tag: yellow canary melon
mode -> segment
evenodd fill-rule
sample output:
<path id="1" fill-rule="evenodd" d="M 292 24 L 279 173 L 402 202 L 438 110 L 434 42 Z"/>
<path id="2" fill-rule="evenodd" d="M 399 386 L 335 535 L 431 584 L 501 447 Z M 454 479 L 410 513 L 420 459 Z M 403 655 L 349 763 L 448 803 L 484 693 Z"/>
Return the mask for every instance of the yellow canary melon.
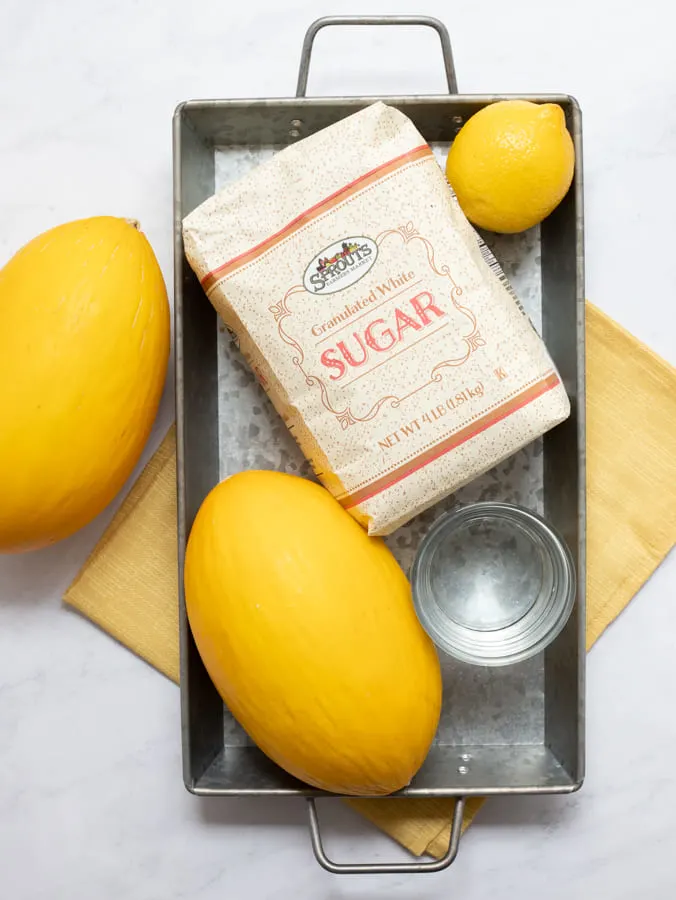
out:
<path id="1" fill-rule="evenodd" d="M 196 516 L 187 545 L 184 578 L 187 611 L 192 632 L 206 669 L 228 708 L 260 748 L 280 766 L 309 785 L 345 795 L 384 795 L 406 786 L 424 761 L 437 728 L 441 702 L 441 677 L 437 653 L 415 616 L 408 580 L 383 541 L 369 536 L 323 487 L 301 478 L 270 471 L 246 471 L 224 480 L 208 494 Z"/>
<path id="2" fill-rule="evenodd" d="M 90 521 L 112 500 L 131 472 L 151 431 L 165 379 L 170 343 L 169 307 L 161 271 L 147 239 L 133 223 L 116 217 L 98 217 L 71 222 L 49 230 L 23 247 L 0 271 L 0 553 L 38 548 L 67 536 Z"/>

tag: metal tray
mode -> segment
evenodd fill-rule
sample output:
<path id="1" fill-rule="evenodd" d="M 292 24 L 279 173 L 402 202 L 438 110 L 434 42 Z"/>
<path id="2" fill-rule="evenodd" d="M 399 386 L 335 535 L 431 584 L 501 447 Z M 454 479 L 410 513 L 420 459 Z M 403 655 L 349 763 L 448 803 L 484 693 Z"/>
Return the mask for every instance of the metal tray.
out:
<path id="1" fill-rule="evenodd" d="M 566 628 L 545 652 L 521 664 L 501 669 L 485 669 L 443 659 L 444 701 L 438 736 L 422 769 L 401 797 L 459 797 L 449 851 L 441 861 L 397 864 L 341 864 L 330 861 L 323 852 L 313 797 L 322 795 L 281 770 L 250 742 L 223 704 L 201 662 L 187 622 L 182 593 L 180 599 L 182 727 L 184 780 L 189 791 L 202 795 L 258 796 L 283 795 L 308 797 L 312 846 L 321 865 L 333 872 L 437 871 L 451 863 L 457 851 L 464 798 L 471 795 L 572 792 L 581 786 L 584 766 L 584 680 L 585 494 L 583 221 L 580 111 L 574 99 L 566 95 L 531 95 L 520 98 L 561 104 L 578 156 L 574 183 L 565 200 L 539 228 L 517 236 L 484 235 L 549 348 L 572 402 L 572 415 L 567 422 L 391 536 L 388 543 L 407 569 L 419 540 L 441 510 L 478 499 L 503 499 L 540 511 L 565 538 L 573 554 L 578 574 L 577 602 Z M 179 559 L 182 574 L 185 542 L 198 507 L 209 490 L 226 474 L 246 468 L 274 468 L 310 474 L 299 450 L 231 342 L 183 255 L 181 219 L 227 181 L 238 177 L 285 146 L 344 117 L 380 98 L 407 114 L 443 160 L 456 131 L 469 116 L 502 95 L 458 95 L 448 33 L 440 21 L 424 17 L 330 17 L 316 21 L 307 32 L 303 48 L 296 99 L 190 101 L 178 106 L 174 118 L 174 206 L 176 381 L 178 437 Z M 440 38 L 450 94 L 425 96 L 306 98 L 305 91 L 313 39 L 320 28 L 332 24 L 412 24 L 434 27 Z"/>

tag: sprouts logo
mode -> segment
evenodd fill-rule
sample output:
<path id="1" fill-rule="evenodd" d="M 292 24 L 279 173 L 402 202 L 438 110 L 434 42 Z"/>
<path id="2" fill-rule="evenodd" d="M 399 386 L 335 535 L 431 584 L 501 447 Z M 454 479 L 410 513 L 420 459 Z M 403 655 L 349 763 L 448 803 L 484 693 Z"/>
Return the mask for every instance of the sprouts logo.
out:
<path id="1" fill-rule="evenodd" d="M 354 284 L 364 276 L 375 263 L 378 253 L 377 245 L 370 238 L 362 237 L 347 237 L 330 245 L 320 252 L 310 263 L 305 272 L 303 282 L 307 291 L 314 294 L 331 294 L 342 290 Z"/>

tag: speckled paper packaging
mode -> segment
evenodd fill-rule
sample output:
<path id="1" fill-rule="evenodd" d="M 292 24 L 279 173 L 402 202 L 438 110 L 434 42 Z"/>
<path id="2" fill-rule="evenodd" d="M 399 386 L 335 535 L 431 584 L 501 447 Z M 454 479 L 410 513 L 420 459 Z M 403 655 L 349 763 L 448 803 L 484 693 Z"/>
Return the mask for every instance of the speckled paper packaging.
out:
<path id="1" fill-rule="evenodd" d="M 239 342 L 241 350 L 325 486 L 373 534 L 387 534 L 566 418 L 570 404 L 546 348 L 521 309 L 495 260 L 464 217 L 429 147 L 405 115 L 381 103 L 377 103 L 290 147 L 203 203 L 183 221 L 185 251 L 209 298 Z"/>

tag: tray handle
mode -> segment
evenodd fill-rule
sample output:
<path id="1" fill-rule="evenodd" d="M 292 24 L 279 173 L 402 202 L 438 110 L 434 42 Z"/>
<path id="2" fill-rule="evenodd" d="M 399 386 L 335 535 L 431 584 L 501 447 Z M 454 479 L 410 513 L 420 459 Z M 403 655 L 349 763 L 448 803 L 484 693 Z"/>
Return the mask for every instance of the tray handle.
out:
<path id="1" fill-rule="evenodd" d="M 449 94 L 454 94 L 458 92 L 455 70 L 450 40 L 447 29 L 443 23 L 434 17 L 422 16 L 397 16 L 393 15 L 373 16 L 357 16 L 328 16 L 317 19 L 309 27 L 306 33 L 303 44 L 296 93 L 296 97 L 305 97 L 306 93 L 310 62 L 313 44 L 316 34 L 324 27 L 336 25 L 394 25 L 423 26 L 432 28 L 439 34 Z"/>
<path id="2" fill-rule="evenodd" d="M 462 828 L 465 798 L 460 796 L 456 801 L 452 822 L 449 846 L 445 855 L 439 859 L 428 862 L 390 863 L 337 863 L 330 859 L 324 851 L 321 837 L 319 821 L 314 798 L 308 798 L 309 825 L 313 852 L 317 861 L 324 869 L 333 874 L 357 874 L 430 873 L 439 872 L 451 865 L 457 856 Z"/>

